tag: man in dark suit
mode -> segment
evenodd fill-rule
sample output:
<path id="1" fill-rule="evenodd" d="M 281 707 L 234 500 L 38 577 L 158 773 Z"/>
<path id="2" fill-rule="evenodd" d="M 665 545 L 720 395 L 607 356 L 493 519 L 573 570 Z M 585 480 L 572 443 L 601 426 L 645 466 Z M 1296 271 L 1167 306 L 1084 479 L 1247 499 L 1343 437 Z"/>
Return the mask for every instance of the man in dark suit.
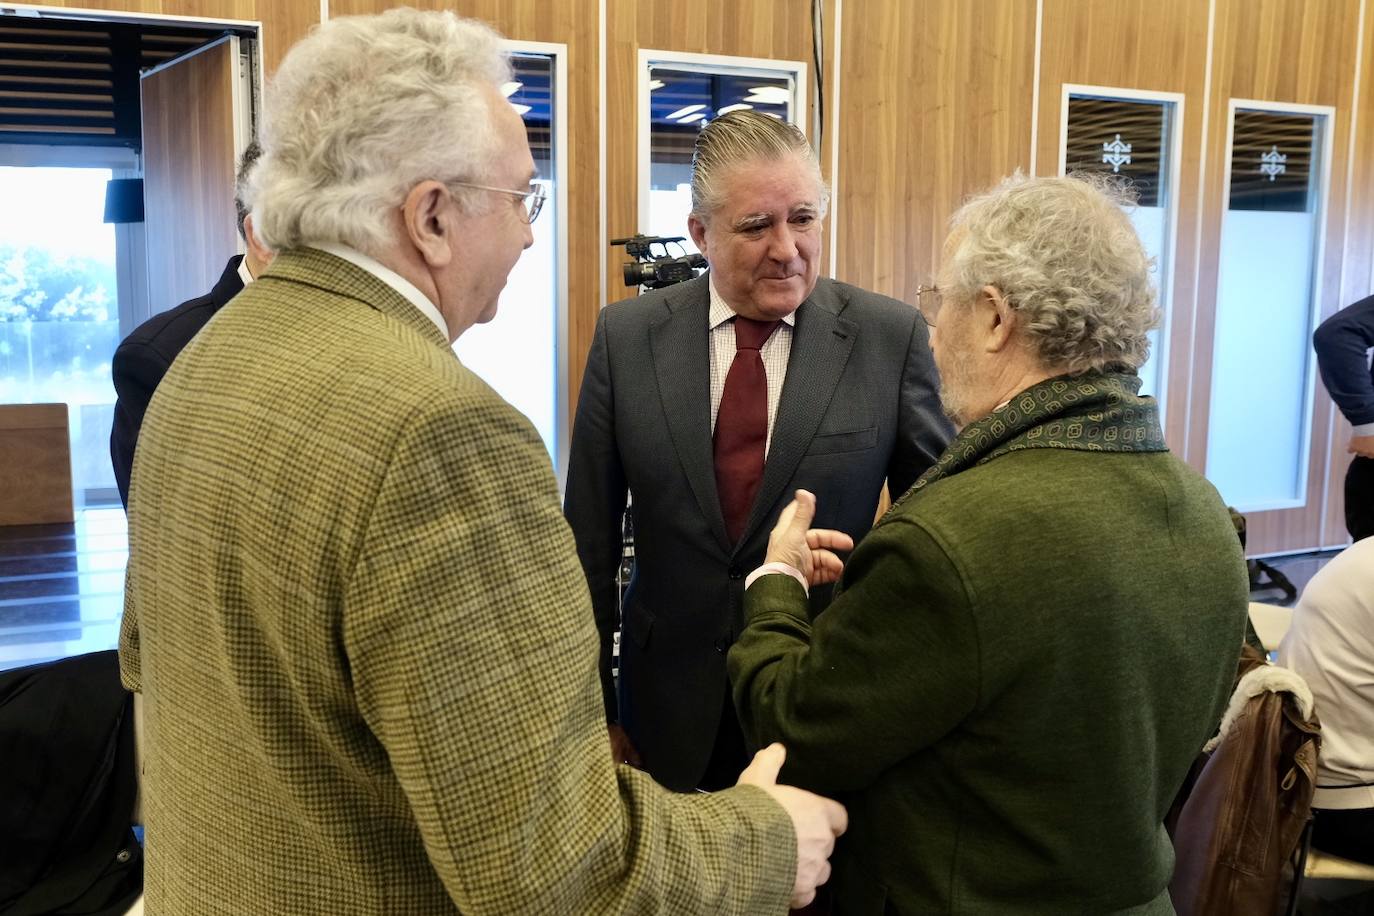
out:
<path id="1" fill-rule="evenodd" d="M 134 330 L 118 347 L 112 361 L 112 377 L 117 396 L 110 442 L 111 458 L 122 502 L 127 510 L 131 469 L 144 414 L 156 388 L 179 353 L 211 318 L 232 298 L 265 269 L 272 259 L 272 253 L 261 245 L 254 234 L 243 192 L 246 177 L 260 154 L 258 144 L 253 140 L 242 154 L 236 178 L 235 204 L 240 235 L 245 241 L 246 255 L 233 255 L 219 279 L 209 293 L 154 316 Z"/>
<path id="2" fill-rule="evenodd" d="M 817 276 L 826 193 L 817 162 L 804 136 L 792 126 L 746 109 L 714 119 L 699 134 L 693 159 L 691 236 L 711 266 L 708 275 L 608 307 L 600 316 L 586 368 L 573 433 L 565 506 L 591 590 L 601 641 L 601 674 L 614 754 L 642 765 L 662 784 L 677 790 L 731 786 L 748 757 L 726 685 L 725 655 L 741 627 L 744 574 L 761 562 L 771 524 L 799 486 L 824 493 L 820 526 L 844 530 L 857 540 L 871 527 L 885 479 L 898 496 L 938 457 L 953 432 L 941 410 L 925 324 L 915 307 Z M 623 616 L 619 697 L 612 683 L 609 662 L 619 603 L 616 582 L 627 489 L 632 497 L 636 558 Z M 823 608 L 829 594 L 817 588 L 814 608 Z"/>
<path id="3" fill-rule="evenodd" d="M 1314 344 L 1321 376 L 1332 398 L 1352 426 L 1352 434 L 1346 450 L 1354 455 L 1347 472 L 1345 487 L 1345 510 L 1347 526 L 1353 540 L 1374 536 L 1374 366 L 1370 363 L 1369 351 L 1374 345 L 1374 295 L 1360 300 L 1327 319 L 1314 333 Z"/>

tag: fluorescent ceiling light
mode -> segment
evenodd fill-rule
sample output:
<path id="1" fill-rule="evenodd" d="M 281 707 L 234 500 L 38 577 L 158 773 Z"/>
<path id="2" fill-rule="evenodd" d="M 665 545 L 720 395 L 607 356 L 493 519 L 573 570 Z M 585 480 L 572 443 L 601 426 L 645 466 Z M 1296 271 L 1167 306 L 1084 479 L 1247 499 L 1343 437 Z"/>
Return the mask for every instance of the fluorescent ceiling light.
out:
<path id="1" fill-rule="evenodd" d="M 514 104 L 512 106 L 516 112 L 518 114 L 522 116 L 526 114 L 532 110 L 531 106 L 522 104 Z"/>
<path id="2" fill-rule="evenodd" d="M 792 94 L 791 90 L 785 87 L 771 86 L 752 87 L 751 93 L 744 101 L 753 103 L 768 104 L 784 104 L 790 101 Z"/>
<path id="3" fill-rule="evenodd" d="M 683 124 L 688 124 L 705 119 L 706 115 L 705 112 L 698 112 L 680 119 L 678 123 Z"/>
<path id="4" fill-rule="evenodd" d="M 699 112 L 707 106 L 703 104 L 693 104 L 679 109 L 671 113 L 666 116 L 668 120 L 675 120 L 682 118 L 695 112 Z"/>
<path id="5" fill-rule="evenodd" d="M 656 79 L 651 79 L 649 83 L 649 87 L 651 91 L 657 90 L 663 88 L 665 84 L 662 80 Z"/>
<path id="6" fill-rule="evenodd" d="M 521 82 L 511 81 L 503 84 L 500 90 L 503 96 L 508 98 L 522 88 L 523 84 Z"/>
<path id="7" fill-rule="evenodd" d="M 744 103 L 737 103 L 723 107 L 718 110 L 718 114 L 722 115 L 739 110 L 751 110 L 754 106 Z"/>

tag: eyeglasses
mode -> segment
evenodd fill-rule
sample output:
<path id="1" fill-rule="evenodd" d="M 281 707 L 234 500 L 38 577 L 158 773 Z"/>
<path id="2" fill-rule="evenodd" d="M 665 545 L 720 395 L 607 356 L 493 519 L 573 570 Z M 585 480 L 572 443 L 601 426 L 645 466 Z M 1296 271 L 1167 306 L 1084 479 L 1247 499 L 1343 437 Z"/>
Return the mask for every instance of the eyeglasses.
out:
<path id="1" fill-rule="evenodd" d="M 916 287 L 917 307 L 928 326 L 934 328 L 938 319 L 943 300 L 943 293 L 940 287 L 933 284 L 929 285 L 922 284 Z"/>
<path id="2" fill-rule="evenodd" d="M 521 198 L 526 214 L 526 221 L 532 224 L 540 213 L 547 198 L 547 193 L 544 185 L 535 185 L 525 191 L 508 189 L 461 181 L 449 181 L 448 185 L 495 192 Z"/>

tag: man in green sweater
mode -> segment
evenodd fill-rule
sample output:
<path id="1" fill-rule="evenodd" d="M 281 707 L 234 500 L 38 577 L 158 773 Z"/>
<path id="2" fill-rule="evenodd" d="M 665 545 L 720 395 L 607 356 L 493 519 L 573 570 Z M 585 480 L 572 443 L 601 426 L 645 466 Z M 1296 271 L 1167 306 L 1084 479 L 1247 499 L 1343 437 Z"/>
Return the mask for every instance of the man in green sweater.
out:
<path id="1" fill-rule="evenodd" d="M 1240 648 L 1248 598 L 1245 565 L 1226 510 L 1213 486 L 1166 450 L 1154 400 L 1137 395 L 1156 312 L 1147 256 L 1112 187 L 1100 182 L 1015 176 L 956 213 L 938 289 L 944 307 L 924 301 L 946 408 L 962 431 L 941 459 L 900 499 L 842 566 L 833 552 L 853 546 L 839 532 L 808 530 L 816 503 L 804 490 L 784 513 L 746 593 L 747 628 L 729 654 L 729 672 L 745 732 L 755 744 L 787 743 L 786 781 L 845 800 L 851 828 L 835 853 L 835 914 L 900 913 L 1173 913 L 1167 892 L 1174 859 L 1162 818 L 1225 705 Z M 840 576 L 835 603 L 813 621 L 808 613 L 806 588 Z"/>

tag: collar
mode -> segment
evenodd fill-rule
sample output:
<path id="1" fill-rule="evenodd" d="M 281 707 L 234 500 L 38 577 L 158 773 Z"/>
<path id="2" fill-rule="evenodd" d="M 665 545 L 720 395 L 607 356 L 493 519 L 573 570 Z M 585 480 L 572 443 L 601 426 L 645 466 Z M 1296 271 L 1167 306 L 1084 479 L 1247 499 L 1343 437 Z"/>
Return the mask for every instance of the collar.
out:
<path id="1" fill-rule="evenodd" d="M 241 281 L 245 287 L 252 283 L 255 278 L 253 276 L 247 265 L 246 256 L 241 258 L 237 267 L 237 273 Z"/>
<path id="2" fill-rule="evenodd" d="M 392 288 L 434 323 L 446 340 L 450 339 L 448 327 L 443 317 L 433 302 L 408 280 L 370 256 L 343 244 L 332 242 L 310 242 L 305 246 L 323 251 L 350 262 L 371 274 Z"/>
<path id="3" fill-rule="evenodd" d="M 1093 373 L 1061 375 L 1033 385 L 984 417 L 964 427 L 934 465 L 927 469 L 910 489 L 893 502 L 889 515 L 915 493 L 933 483 L 1013 451 L 1035 448 L 1050 448 L 1103 452 L 1167 452 L 1155 398 L 1137 395 L 1142 381 L 1134 372 Z"/>
<path id="4" fill-rule="evenodd" d="M 708 272 L 708 283 L 710 303 L 708 318 L 708 330 L 714 330 L 720 325 L 736 316 L 735 312 L 719 293 L 715 287 L 713 275 Z M 781 319 L 788 327 L 793 327 L 795 323 L 796 312 L 794 311 Z"/>

